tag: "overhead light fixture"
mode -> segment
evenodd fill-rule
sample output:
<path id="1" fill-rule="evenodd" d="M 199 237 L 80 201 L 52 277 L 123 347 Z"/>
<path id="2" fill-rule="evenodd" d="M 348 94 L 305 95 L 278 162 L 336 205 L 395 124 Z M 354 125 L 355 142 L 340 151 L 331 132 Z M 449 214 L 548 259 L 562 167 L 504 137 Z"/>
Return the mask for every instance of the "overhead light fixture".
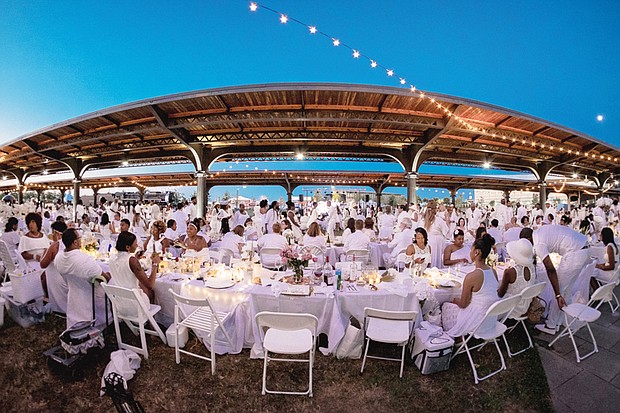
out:
<path id="1" fill-rule="evenodd" d="M 6 181 L 8 178 L 6 175 L 3 175 L 2 180 Z"/>
<path id="2" fill-rule="evenodd" d="M 42 173 L 44 175 L 48 175 L 49 173 L 50 172 L 46 169 L 44 169 Z"/>
<path id="3" fill-rule="evenodd" d="M 129 162 L 127 160 L 123 160 L 125 161 L 122 161 L 122 165 L 124 166 L 128 166 L 129 164 Z"/>
<path id="4" fill-rule="evenodd" d="M 300 153 L 296 154 L 296 159 L 298 160 L 302 160 L 304 159 L 304 155 L 303 153 Z"/>
<path id="5" fill-rule="evenodd" d="M 579 176 L 575 173 L 573 173 L 572 176 L 573 179 L 575 179 Z"/>
<path id="6" fill-rule="evenodd" d="M 486 161 L 483 164 L 483 168 L 485 169 L 489 169 L 491 165 L 490 162 Z"/>

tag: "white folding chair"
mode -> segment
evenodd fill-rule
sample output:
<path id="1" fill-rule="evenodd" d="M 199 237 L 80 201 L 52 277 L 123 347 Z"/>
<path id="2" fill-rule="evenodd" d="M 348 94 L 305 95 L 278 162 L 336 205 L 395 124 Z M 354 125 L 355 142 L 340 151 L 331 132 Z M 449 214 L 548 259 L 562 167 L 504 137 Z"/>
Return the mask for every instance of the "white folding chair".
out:
<path id="1" fill-rule="evenodd" d="M 413 332 L 415 322 L 417 315 L 417 311 L 393 311 L 383 310 L 366 307 L 364 311 L 365 315 L 364 324 L 364 331 L 366 339 L 366 346 L 362 362 L 360 373 L 363 373 L 367 358 L 370 358 L 393 361 L 400 361 L 400 372 L 399 377 L 402 378 L 404 367 L 405 351 Z M 369 345 L 371 340 L 377 342 L 395 344 L 402 347 L 401 359 L 376 356 L 368 356 Z"/>
<path id="2" fill-rule="evenodd" d="M 605 284 L 610 283 L 615 283 L 617 286 L 620 282 L 620 266 L 617 266 L 615 272 L 613 276 L 610 280 L 606 280 L 595 278 L 595 280 L 599 286 L 599 287 Z M 616 313 L 620 307 L 620 302 L 614 291 L 612 291 L 612 298 L 608 302 L 612 313 Z M 615 305 L 612 303 L 615 302 Z"/>
<path id="3" fill-rule="evenodd" d="M 515 321 L 515 324 L 509 328 L 507 330 L 502 336 L 506 347 L 508 356 L 511 357 L 515 356 L 533 347 L 533 343 L 525 322 L 529 318 L 524 314 L 510 314 L 508 318 Z M 523 326 L 529 344 L 528 346 L 520 350 L 513 352 L 510 348 L 506 335 L 513 331 L 519 325 Z M 528 302 L 528 307 L 533 298 L 541 294 L 546 285 L 546 282 L 542 282 L 530 286 L 524 289 L 520 294 L 521 302 Z"/>
<path id="4" fill-rule="evenodd" d="M 410 256 L 406 255 L 406 248 L 398 252 L 395 262 L 394 266 L 399 272 L 406 268 L 407 264 L 411 264 L 412 262 L 412 257 L 414 256 Z"/>
<path id="5" fill-rule="evenodd" d="M 359 262 L 366 263 L 368 263 L 370 258 L 370 254 L 368 250 L 361 250 L 351 249 L 345 253 L 346 257 L 346 261 L 351 261 L 354 259 Z"/>
<path id="6" fill-rule="evenodd" d="M 316 246 L 306 246 L 301 249 L 302 254 L 303 253 L 307 253 L 311 254 L 313 258 L 317 258 L 315 262 L 317 266 L 323 266 L 325 261 L 325 250 L 320 247 Z"/>
<path id="7" fill-rule="evenodd" d="M 506 369 L 505 362 L 502 353 L 498 344 L 497 339 L 504 334 L 507 329 L 504 322 L 510 313 L 521 300 L 521 295 L 516 295 L 498 301 L 491 305 L 481 321 L 471 333 L 462 336 L 462 343 L 456 352 L 453 353 L 452 359 L 461 353 L 466 352 L 473 372 L 475 383 L 476 384 Z M 501 361 L 501 367 L 494 371 L 483 377 L 479 377 L 476 367 L 471 354 L 471 350 L 482 348 L 489 342 L 493 342 Z M 473 339 L 484 340 L 475 346 L 469 347 L 469 341 Z M 487 325 L 492 322 L 494 323 L 492 329 Z M 484 331 L 480 331 L 482 326 Z"/>
<path id="8" fill-rule="evenodd" d="M 260 250 L 259 253 L 261 264 L 264 267 L 270 269 L 279 269 L 282 265 L 282 259 L 280 255 L 282 249 L 278 248 L 265 247 Z"/>
<path id="9" fill-rule="evenodd" d="M 262 395 L 267 393 L 274 394 L 305 395 L 312 397 L 312 377 L 315 354 L 318 320 L 314 315 L 308 314 L 268 312 L 261 312 L 256 315 L 256 322 L 259 329 L 264 355 L 264 359 L 262 383 Z M 309 364 L 308 390 L 303 392 L 283 391 L 276 391 L 267 389 L 267 367 L 270 361 L 295 362 L 303 362 Z M 309 353 L 308 359 L 277 358 L 271 357 L 269 353 L 288 355 L 298 355 Z"/>
<path id="10" fill-rule="evenodd" d="M 569 335 L 576 353 L 576 359 L 578 363 L 598 351 L 598 347 L 594 336 L 590 327 L 589 323 L 595 321 L 600 317 L 601 313 L 598 309 L 603 303 L 611 300 L 613 291 L 616 285 L 615 283 L 609 283 L 598 288 L 592 295 L 587 304 L 579 303 L 572 303 L 562 308 L 564 315 L 566 328 L 551 342 L 547 345 L 550 347 L 562 337 Z M 574 338 L 574 334 L 585 324 L 588 330 L 593 344 L 593 350 L 584 356 L 581 356 Z M 594 305 L 598 300 L 598 303 L 595 307 Z"/>
<path id="11" fill-rule="evenodd" d="M 227 248 L 220 248 L 221 260 L 221 262 L 227 265 L 230 265 L 231 260 L 234 256 L 234 255 L 233 251 Z"/>
<path id="12" fill-rule="evenodd" d="M 176 363 L 179 364 L 181 359 L 181 353 L 190 355 L 211 362 L 211 372 L 214 376 L 216 369 L 216 351 L 215 349 L 217 333 L 221 331 L 227 343 L 233 346 L 232 341 L 222 323 L 228 317 L 230 313 L 216 311 L 207 297 L 199 299 L 196 299 L 182 296 L 169 289 L 175 300 L 174 321 L 176 336 L 179 337 L 179 326 L 184 326 L 193 330 L 198 337 L 198 332 L 202 332 L 207 333 L 210 343 L 210 357 L 203 356 L 180 348 L 178 338 L 175 344 L 175 351 Z M 182 305 L 197 307 L 188 315 L 182 319 Z"/>
<path id="13" fill-rule="evenodd" d="M 114 324 L 119 349 L 129 349 L 143 355 L 148 360 L 148 351 L 146 339 L 146 334 L 155 335 L 159 336 L 164 343 L 167 343 L 165 335 L 153 318 L 156 313 L 160 311 L 161 307 L 157 305 L 149 304 L 144 303 L 140 298 L 140 289 L 129 289 L 104 283 L 100 283 L 112 304 Z M 122 319 L 134 335 L 140 335 L 141 347 L 133 346 L 123 342 L 119 323 Z M 151 324 L 152 329 L 147 329 L 145 325 L 147 322 Z"/>
<path id="14" fill-rule="evenodd" d="M 5 241 L 0 240 L 0 261 L 2 261 L 4 265 L 4 269 L 5 271 L 4 276 L 2 282 L 5 282 L 9 272 L 13 272 L 17 269 L 16 264 Z"/>

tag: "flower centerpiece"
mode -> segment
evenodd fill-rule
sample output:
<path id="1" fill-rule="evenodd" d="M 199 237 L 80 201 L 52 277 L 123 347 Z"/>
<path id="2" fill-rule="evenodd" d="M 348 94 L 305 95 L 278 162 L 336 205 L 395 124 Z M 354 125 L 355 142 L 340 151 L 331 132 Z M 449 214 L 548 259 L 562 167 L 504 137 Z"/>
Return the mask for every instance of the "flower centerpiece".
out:
<path id="1" fill-rule="evenodd" d="M 295 283 L 300 283 L 303 279 L 303 271 L 304 267 L 307 267 L 309 263 L 313 258 L 310 253 L 305 251 L 301 252 L 295 246 L 289 246 L 281 251 L 280 255 L 284 264 L 289 268 L 291 268 L 294 272 L 293 279 Z"/>
<path id="2" fill-rule="evenodd" d="M 99 245 L 97 239 L 94 237 L 86 235 L 82 237 L 82 241 L 81 250 L 86 253 L 93 256 L 94 257 L 96 257 L 99 249 Z"/>
<path id="3" fill-rule="evenodd" d="M 497 263 L 498 259 L 498 254 L 497 254 L 492 251 L 491 251 L 487 257 L 486 260 L 486 264 L 491 267 L 495 267 Z"/>

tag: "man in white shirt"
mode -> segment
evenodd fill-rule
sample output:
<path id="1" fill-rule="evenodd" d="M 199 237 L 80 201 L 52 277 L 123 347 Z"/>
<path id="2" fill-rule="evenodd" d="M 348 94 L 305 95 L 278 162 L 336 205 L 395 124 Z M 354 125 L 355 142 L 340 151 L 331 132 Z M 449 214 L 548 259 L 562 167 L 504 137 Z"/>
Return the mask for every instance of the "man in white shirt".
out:
<path id="1" fill-rule="evenodd" d="M 590 259 L 590 251 L 586 249 L 588 240 L 586 236 L 568 227 L 559 225 L 543 226 L 536 231 L 526 228 L 521 231 L 520 237 L 528 239 L 533 244 L 536 256 L 543 262 L 550 282 L 541 296 L 548 302 L 548 312 L 546 325 L 541 324 L 536 326 L 537 329 L 549 334 L 556 334 L 556 328 L 561 322 L 561 308 L 579 299 L 587 301 L 588 297 L 589 280 L 583 283 L 577 282 L 569 292 L 564 290 L 576 281 L 582 269 Z M 558 253 L 562 258 L 557 271 L 549 256 L 550 253 Z M 564 298 L 563 294 L 569 295 Z"/>
<path id="2" fill-rule="evenodd" d="M 399 206 L 398 214 L 397 219 L 397 225 L 400 226 L 404 218 L 410 218 L 408 210 L 408 206 L 409 205 L 405 204 Z"/>
<path id="3" fill-rule="evenodd" d="M 277 254 L 264 254 L 260 251 L 266 248 L 273 249 L 284 250 L 288 245 L 286 238 L 281 234 L 282 230 L 280 223 L 277 222 L 272 225 L 272 232 L 262 235 L 257 241 L 261 258 L 261 264 L 268 268 L 274 268 L 279 267 L 282 262 L 281 257 Z"/>
<path id="4" fill-rule="evenodd" d="M 307 222 L 306 224 L 308 228 L 309 227 L 311 223 L 319 221 L 318 220 L 318 214 L 317 207 L 318 205 L 316 201 L 315 200 L 312 204 L 312 208 Z"/>
<path id="5" fill-rule="evenodd" d="M 233 213 L 233 224 L 232 226 L 233 228 L 239 225 L 244 226 L 246 221 L 249 217 L 244 204 L 239 204 L 239 209 Z"/>
<path id="6" fill-rule="evenodd" d="M 480 225 L 484 214 L 480 209 L 475 207 L 477 206 L 472 201 L 470 209 L 466 210 L 466 214 L 467 226 L 468 230 L 474 234 L 477 229 Z"/>
<path id="7" fill-rule="evenodd" d="M 176 231 L 178 235 L 186 234 L 187 230 L 187 226 L 188 216 L 184 210 L 184 206 L 183 203 L 178 203 L 177 207 L 175 211 L 172 215 L 171 219 L 175 220 L 177 226 Z"/>
<path id="8" fill-rule="evenodd" d="M 343 249 L 345 254 L 352 250 L 356 250 L 369 251 L 370 237 L 363 231 L 364 223 L 363 221 L 359 219 L 355 221 L 355 232 L 349 235 L 344 243 Z"/>
<path id="9" fill-rule="evenodd" d="M 189 217 L 190 221 L 192 221 L 197 218 L 197 197 L 193 196 L 190 201 L 190 202 L 186 208 L 185 212 Z"/>
<path id="10" fill-rule="evenodd" d="M 70 228 L 62 234 L 62 241 L 66 249 L 57 255 L 54 261 L 55 268 L 67 282 L 68 286 L 67 309 L 67 329 L 80 321 L 91 321 L 93 316 L 92 301 L 92 278 L 102 276 L 109 282 L 110 274 L 103 271 L 93 257 L 81 251 L 81 239 L 77 230 Z M 105 322 L 105 294 L 99 285 L 95 283 L 95 306 L 96 326 L 103 326 Z"/>
<path id="11" fill-rule="evenodd" d="M 327 203 L 328 210 L 327 223 L 327 232 L 330 240 L 334 240 L 335 236 L 334 232 L 338 221 L 337 207 L 332 204 L 331 200 L 328 200 Z"/>
<path id="12" fill-rule="evenodd" d="M 403 219 L 400 225 L 400 231 L 395 233 L 392 241 L 387 245 L 391 249 L 391 253 L 384 253 L 383 256 L 386 267 L 391 267 L 400 253 L 413 243 L 413 239 L 415 234 L 412 225 L 411 219 L 407 217 Z"/>
<path id="13" fill-rule="evenodd" d="M 521 222 L 523 217 L 527 215 L 527 210 L 525 206 L 520 204 L 521 203 L 517 202 L 517 222 Z"/>
<path id="14" fill-rule="evenodd" d="M 390 205 L 386 205 L 384 211 L 384 213 L 379 216 L 379 239 L 391 239 L 394 230 L 394 226 L 396 221 L 396 217 L 392 213 L 392 209 Z"/>
<path id="15" fill-rule="evenodd" d="M 546 217 L 550 214 L 553 215 L 554 220 L 552 221 L 556 222 L 556 218 L 557 212 L 555 208 L 549 203 L 551 202 L 546 202 L 545 206 L 546 205 L 544 218 L 548 218 Z"/>
<path id="16" fill-rule="evenodd" d="M 161 218 L 161 210 L 159 206 L 155 201 L 151 201 L 151 205 L 150 212 L 152 221 L 153 220 L 160 220 Z"/>

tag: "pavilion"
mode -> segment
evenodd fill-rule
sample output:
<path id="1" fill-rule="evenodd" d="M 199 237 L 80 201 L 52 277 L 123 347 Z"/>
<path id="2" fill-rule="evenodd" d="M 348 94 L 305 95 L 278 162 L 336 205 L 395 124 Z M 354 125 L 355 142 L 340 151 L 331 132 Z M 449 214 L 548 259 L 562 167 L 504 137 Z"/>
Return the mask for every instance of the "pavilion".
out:
<path id="1" fill-rule="evenodd" d="M 508 195 L 511 190 L 538 190 L 543 205 L 555 181 L 575 192 L 582 191 L 596 196 L 606 192 L 619 193 L 614 176 L 620 175 L 620 149 L 595 138 L 548 121 L 489 104 L 452 96 L 391 87 L 343 84 L 294 83 L 239 86 L 176 94 L 120 105 L 65 121 L 20 137 L 0 148 L 0 172 L 14 177 L 11 183 L 21 203 L 25 188 L 40 190 L 73 187 L 76 203 L 83 184 L 95 190 L 112 185 L 134 186 L 141 192 L 164 181 L 169 185 L 197 185 L 198 212 L 204 215 L 206 195 L 212 186 L 235 184 L 282 185 L 291 199 L 294 188 L 306 184 L 328 185 L 341 184 L 373 187 L 379 199 L 386 186 L 407 186 L 407 201 L 416 202 L 416 186 L 423 185 L 448 189 L 453 198 L 459 188 L 500 189 Z M 219 173 L 210 169 L 214 162 L 290 160 L 303 159 L 318 161 L 364 161 L 377 163 L 373 172 L 302 171 L 235 172 Z M 420 175 L 421 164 L 471 166 L 530 172 L 535 178 L 533 182 L 508 178 L 431 175 Z M 116 177 L 84 179 L 86 171 L 118 168 L 130 166 L 162 165 L 162 174 L 124 176 L 121 168 Z M 33 177 L 70 170 L 72 182 L 32 183 Z M 166 174 L 165 164 L 193 164 L 194 173 Z M 399 163 L 403 173 L 380 172 L 385 163 Z"/>

